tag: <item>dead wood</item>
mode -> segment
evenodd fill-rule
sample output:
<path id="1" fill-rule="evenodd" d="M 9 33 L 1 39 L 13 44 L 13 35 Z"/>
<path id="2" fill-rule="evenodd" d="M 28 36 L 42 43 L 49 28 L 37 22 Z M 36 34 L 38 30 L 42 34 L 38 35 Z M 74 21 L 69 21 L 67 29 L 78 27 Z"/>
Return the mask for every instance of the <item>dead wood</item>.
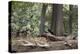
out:
<path id="1" fill-rule="evenodd" d="M 56 36 L 49 33 L 45 33 L 41 35 L 41 37 L 45 37 L 47 39 L 51 41 L 60 41 L 71 40 L 75 39 L 75 38 L 74 34 L 73 36 L 70 35 L 66 37 L 64 36 Z"/>
<path id="2" fill-rule="evenodd" d="M 25 52 L 28 52 L 28 51 L 46 51 L 47 50 L 48 51 L 48 50 L 64 50 L 64 49 L 77 49 L 78 48 L 78 40 L 75 39 L 75 40 L 74 39 L 69 39 L 69 35 L 68 38 L 65 37 L 64 36 L 61 36 L 59 37 L 59 36 L 51 35 L 51 34 L 44 34 L 43 36 L 40 37 L 37 37 L 32 40 L 27 40 L 27 39 L 20 39 L 20 40 L 15 41 L 16 42 L 16 44 L 13 44 L 12 49 L 18 52 L 24 52 L 25 51 Z M 47 39 L 51 40 L 51 41 L 46 42 Z M 41 37 L 44 37 L 44 38 L 41 38 Z M 44 39 L 45 37 L 46 39 Z M 40 40 L 39 40 L 40 39 Z M 43 39 L 44 39 L 44 40 Z M 35 41 L 34 40 L 35 40 Z M 14 42 L 14 41 L 13 42 Z M 35 42 L 36 41 L 36 42 Z"/>
<path id="3" fill-rule="evenodd" d="M 56 36 L 49 33 L 45 33 L 41 35 L 41 37 L 45 37 L 47 39 L 51 41 L 61 41 L 65 40 L 66 37 L 62 36 L 58 37 L 60 36 Z"/>
<path id="4" fill-rule="evenodd" d="M 46 43 L 42 44 L 37 42 L 37 44 L 32 43 L 27 41 L 22 42 L 21 44 L 22 46 L 31 47 L 29 46 L 34 47 L 36 46 L 37 47 L 42 47 L 47 48 L 55 46 L 54 47 L 61 45 L 60 46 L 64 47 L 63 46 L 63 45 L 67 47 L 73 48 L 77 46 L 78 42 L 77 40 L 67 40 L 65 41 L 58 41 Z M 24 44 L 24 42 L 25 42 L 25 43 Z M 59 48 L 60 48 L 61 47 L 59 47 Z"/>
<path id="5" fill-rule="evenodd" d="M 20 44 L 18 44 L 18 46 L 17 45 L 12 46 L 12 49 L 15 48 L 16 51 L 18 52 L 24 52 L 25 51 L 25 52 L 30 52 L 30 51 L 46 51 L 47 50 L 48 51 L 48 50 L 64 50 L 64 49 L 77 49 L 78 48 L 78 41 L 77 40 L 66 40 L 66 41 L 50 41 L 51 42 L 45 43 L 45 44 L 40 44 L 40 43 L 37 43 L 37 45 L 27 41 L 20 41 L 20 40 L 19 41 L 20 41 Z M 19 43 L 19 42 L 18 42 Z"/>

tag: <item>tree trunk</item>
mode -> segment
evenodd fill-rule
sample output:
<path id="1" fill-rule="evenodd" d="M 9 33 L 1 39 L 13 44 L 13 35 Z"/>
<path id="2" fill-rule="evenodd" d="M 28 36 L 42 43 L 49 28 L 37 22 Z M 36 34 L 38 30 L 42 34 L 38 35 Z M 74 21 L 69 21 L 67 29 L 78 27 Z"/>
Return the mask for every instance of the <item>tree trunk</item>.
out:
<path id="1" fill-rule="evenodd" d="M 45 29 L 45 18 L 46 20 L 45 15 L 47 6 L 48 5 L 44 4 L 43 3 L 42 10 L 40 21 L 41 22 L 40 25 L 40 35 L 44 33 Z"/>
<path id="2" fill-rule="evenodd" d="M 75 28 L 71 26 L 74 24 L 78 25 L 76 24 L 78 24 L 78 18 L 77 20 L 78 16 L 77 6 L 76 5 L 72 6 L 74 5 L 70 5 L 69 8 L 70 12 L 69 19 L 69 34 L 74 33 L 73 31 L 75 31 L 73 30 L 78 28 L 78 26 Z M 76 30 L 76 32 L 77 32 L 77 31 Z"/>
<path id="3" fill-rule="evenodd" d="M 69 34 L 73 33 L 72 32 L 72 15 L 73 17 L 72 13 L 73 9 L 73 5 L 70 5 L 69 8 L 70 12 L 69 19 Z"/>
<path id="4" fill-rule="evenodd" d="M 51 24 L 51 28 L 50 28 L 54 35 L 56 35 L 56 16 L 57 12 L 56 11 L 57 7 L 56 6 L 58 5 L 53 4 L 52 9 L 52 15 Z"/>
<path id="5" fill-rule="evenodd" d="M 63 14 L 62 10 L 63 6 L 62 4 L 53 4 L 52 19 L 51 24 L 51 29 L 55 35 L 59 36 L 63 35 Z"/>

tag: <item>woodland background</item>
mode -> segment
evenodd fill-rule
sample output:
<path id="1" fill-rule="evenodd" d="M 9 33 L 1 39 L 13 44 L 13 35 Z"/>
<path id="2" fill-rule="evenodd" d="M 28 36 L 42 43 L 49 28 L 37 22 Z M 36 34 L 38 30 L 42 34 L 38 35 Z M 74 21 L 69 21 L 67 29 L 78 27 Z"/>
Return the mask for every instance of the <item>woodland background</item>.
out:
<path id="1" fill-rule="evenodd" d="M 63 44 L 65 45 L 66 40 L 68 41 L 66 42 L 70 42 L 70 41 L 69 40 L 77 40 L 78 34 L 78 9 L 77 5 L 73 5 L 59 4 L 55 4 L 43 3 L 39 3 L 23 2 L 17 2 L 13 1 L 15 2 L 11 2 L 11 10 L 10 14 L 11 18 L 9 19 L 11 19 L 10 24 L 11 28 L 11 32 L 9 33 L 11 33 L 12 47 L 15 48 L 14 46 L 17 41 L 14 40 L 17 39 L 24 39 L 28 41 L 30 41 L 31 38 L 32 42 L 31 40 L 32 43 L 33 39 L 37 42 L 39 43 L 42 39 L 42 42 L 56 41 L 65 41 L 65 42 L 61 42 L 58 43 L 56 42 L 51 46 L 55 46 L 52 49 L 51 48 L 49 49 L 48 47 L 48 50 L 52 50 L 53 49 L 55 50 L 61 48 L 60 49 L 64 49 L 66 48 L 62 46 L 62 48 L 60 46 L 62 45 L 58 46 L 59 48 L 56 48 L 57 46 L 56 45 L 60 44 L 61 44 L 65 43 Z M 21 48 L 18 49 L 16 50 L 17 49 L 12 49 L 12 51 L 17 51 L 19 50 L 19 52 L 24 51 L 29 51 L 33 48 L 30 48 L 30 50 L 24 49 L 24 48 L 20 50 L 19 49 Z M 73 47 L 69 43 L 67 43 L 68 47 L 71 48 L 76 48 L 75 46 Z M 46 39 L 42 38 L 44 37 L 48 37 Z M 71 43 L 72 43 L 77 41 L 71 41 L 72 42 Z M 74 45 L 76 44 L 77 46 L 77 43 L 72 44 Z M 40 44 L 39 47 L 42 47 Z M 38 40 L 40 41 L 36 41 L 36 39 Z M 32 51 L 36 51 L 38 50 L 34 50 Z M 29 46 L 31 47 L 34 45 Z M 29 47 L 28 45 L 27 49 Z M 43 46 L 44 48 L 46 47 L 44 46 Z M 39 49 L 42 50 L 42 48 Z M 21 40 L 20 42 L 22 42 Z M 55 44 L 57 44 L 55 45 L 54 44 Z"/>

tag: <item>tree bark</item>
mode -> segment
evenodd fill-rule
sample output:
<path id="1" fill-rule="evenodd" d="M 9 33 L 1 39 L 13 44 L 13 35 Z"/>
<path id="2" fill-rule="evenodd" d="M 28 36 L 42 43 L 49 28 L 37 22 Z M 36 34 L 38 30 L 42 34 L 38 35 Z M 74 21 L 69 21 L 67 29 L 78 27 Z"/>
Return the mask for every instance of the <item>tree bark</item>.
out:
<path id="1" fill-rule="evenodd" d="M 48 5 L 44 4 L 43 3 L 42 10 L 40 21 L 40 35 L 44 33 L 45 29 L 45 18 L 46 20 L 45 15 L 47 6 Z"/>
<path id="2" fill-rule="evenodd" d="M 52 14 L 51 23 L 51 27 L 50 28 L 54 35 L 56 35 L 56 16 L 57 12 L 56 11 L 57 7 L 56 6 L 58 5 L 53 4 L 52 9 Z"/>
<path id="3" fill-rule="evenodd" d="M 69 8 L 70 12 L 69 19 L 69 34 L 73 33 L 72 32 L 72 15 L 73 17 L 72 13 L 73 9 L 73 5 L 70 5 Z"/>
<path id="4" fill-rule="evenodd" d="M 53 4 L 52 19 L 51 24 L 51 29 L 55 35 L 59 36 L 63 35 L 63 11 L 62 11 L 63 9 L 63 5 L 61 4 Z"/>

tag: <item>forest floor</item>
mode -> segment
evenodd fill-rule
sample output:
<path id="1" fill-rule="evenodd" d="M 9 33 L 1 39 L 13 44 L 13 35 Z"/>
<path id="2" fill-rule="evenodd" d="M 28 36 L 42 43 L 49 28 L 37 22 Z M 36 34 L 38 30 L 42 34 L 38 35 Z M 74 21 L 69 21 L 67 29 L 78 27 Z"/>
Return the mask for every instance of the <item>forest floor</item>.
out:
<path id="1" fill-rule="evenodd" d="M 76 40 L 67 40 L 67 43 L 65 40 L 59 41 L 52 41 L 47 38 L 43 37 L 23 37 L 25 38 L 21 37 L 15 37 L 17 38 L 13 37 L 11 39 L 11 51 L 14 52 L 29 52 L 42 51 L 46 51 L 55 50 L 59 50 L 72 49 L 77 49 L 78 47 L 78 41 Z"/>

